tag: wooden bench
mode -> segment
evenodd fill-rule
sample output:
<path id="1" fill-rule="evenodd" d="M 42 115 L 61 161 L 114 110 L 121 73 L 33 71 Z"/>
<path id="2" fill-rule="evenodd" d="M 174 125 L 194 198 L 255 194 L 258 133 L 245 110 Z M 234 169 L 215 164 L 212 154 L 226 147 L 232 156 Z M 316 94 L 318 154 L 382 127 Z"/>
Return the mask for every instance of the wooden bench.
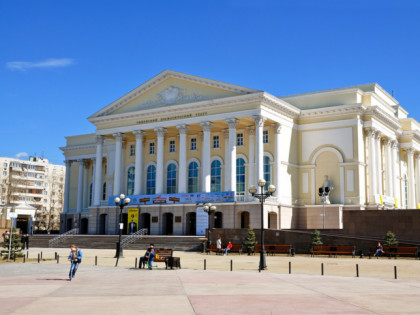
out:
<path id="1" fill-rule="evenodd" d="M 311 252 L 311 256 L 313 256 L 316 254 L 328 254 L 330 258 L 331 254 L 332 255 L 336 257 L 340 254 L 351 254 L 354 259 L 355 255 L 356 249 L 354 245 L 315 245 L 312 250 Z"/>
<path id="2" fill-rule="evenodd" d="M 291 255 L 292 253 L 292 245 L 281 245 L 265 244 L 264 247 L 266 253 L 274 256 L 274 254 L 286 254 Z M 256 244 L 254 248 L 254 249 L 253 253 L 262 251 L 261 250 L 261 244 Z"/>
<path id="3" fill-rule="evenodd" d="M 232 247 L 228 253 L 231 252 L 235 252 L 241 254 L 243 250 L 243 245 L 241 244 L 232 244 Z"/>
<path id="4" fill-rule="evenodd" d="M 412 256 L 416 258 L 417 260 L 418 256 L 418 248 L 416 247 L 405 247 L 399 246 L 401 247 L 395 246 L 383 246 L 383 251 L 385 251 L 378 256 L 387 255 L 389 258 L 394 257 L 396 258 L 401 255 L 404 256 Z M 376 246 L 371 246 L 370 249 L 369 257 L 374 256 L 374 255 L 376 251 Z"/>
<path id="5" fill-rule="evenodd" d="M 222 249 L 218 249 L 217 246 L 217 244 L 211 244 L 209 248 L 208 246 L 206 249 L 207 254 L 212 253 L 210 252 L 215 252 L 217 256 L 217 254 L 222 254 Z"/>
<path id="6" fill-rule="evenodd" d="M 165 262 L 166 269 L 168 269 L 168 261 L 169 257 L 173 257 L 173 250 L 171 249 L 155 249 L 155 257 L 154 262 Z M 144 268 L 147 262 L 148 261 L 143 261 L 143 268 Z"/>

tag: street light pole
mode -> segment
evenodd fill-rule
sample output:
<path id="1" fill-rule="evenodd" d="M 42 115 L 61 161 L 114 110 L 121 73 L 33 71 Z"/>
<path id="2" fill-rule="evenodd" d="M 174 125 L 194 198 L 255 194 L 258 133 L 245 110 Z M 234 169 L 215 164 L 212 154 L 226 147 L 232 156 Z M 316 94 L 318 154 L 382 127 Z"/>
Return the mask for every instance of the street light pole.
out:
<path id="1" fill-rule="evenodd" d="M 116 249 L 116 253 L 115 258 L 119 258 L 123 256 L 123 251 L 121 246 L 121 242 L 122 230 L 124 225 L 122 221 L 122 212 L 124 207 L 130 203 L 130 198 L 126 198 L 124 194 L 119 195 L 121 196 L 115 198 L 114 201 L 115 205 L 120 208 L 119 223 L 119 239 L 117 243 Z"/>
<path id="2" fill-rule="evenodd" d="M 212 203 L 207 203 L 203 205 L 203 210 L 208 213 L 208 222 L 207 239 L 207 248 L 209 248 L 211 244 L 210 235 L 210 219 L 211 213 L 215 212 L 216 208 L 217 208 L 216 206 L 211 204 Z"/>
<path id="3" fill-rule="evenodd" d="M 261 210 L 261 248 L 260 255 L 259 270 L 263 270 L 267 269 L 266 262 L 265 252 L 264 239 L 264 203 L 265 199 L 269 197 L 275 192 L 276 188 L 274 185 L 269 185 L 269 186 L 266 192 L 264 194 L 264 186 L 266 185 L 266 181 L 264 179 L 260 179 L 258 182 L 258 186 L 260 186 L 260 189 L 261 193 L 257 194 L 257 189 L 254 185 L 249 188 L 249 191 L 253 197 L 255 197 L 260 200 Z"/>

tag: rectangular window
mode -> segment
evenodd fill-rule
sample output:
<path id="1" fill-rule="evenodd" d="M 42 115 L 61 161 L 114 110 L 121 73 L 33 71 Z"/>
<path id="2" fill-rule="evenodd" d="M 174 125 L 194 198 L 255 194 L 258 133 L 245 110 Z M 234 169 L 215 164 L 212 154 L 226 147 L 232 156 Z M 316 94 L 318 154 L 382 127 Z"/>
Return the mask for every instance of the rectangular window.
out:
<path id="1" fill-rule="evenodd" d="M 155 153 L 155 144 L 156 143 L 153 142 L 149 143 L 149 153 L 150 155 L 154 155 Z"/>
<path id="2" fill-rule="evenodd" d="M 176 148 L 176 145 L 175 140 L 170 140 L 169 145 L 169 152 L 175 152 Z"/>
<path id="3" fill-rule="evenodd" d="M 237 146 L 243 146 L 244 144 L 243 133 L 238 133 L 237 136 Z"/>
<path id="4" fill-rule="evenodd" d="M 269 134 L 268 130 L 263 130 L 263 143 L 269 143 Z"/>
<path id="5" fill-rule="evenodd" d="M 195 138 L 191 138 L 191 142 L 189 143 L 191 143 L 190 148 L 190 150 L 195 151 L 197 150 L 197 139 Z"/>
<path id="6" fill-rule="evenodd" d="M 5 161 L 4 166 L 4 168 L 7 168 L 7 164 L 8 165 Z"/>
<path id="7" fill-rule="evenodd" d="M 131 144 L 133 145 L 130 145 L 130 156 L 135 156 L 135 144 Z"/>
<path id="8" fill-rule="evenodd" d="M 218 136 L 213 136 L 213 148 L 219 148 L 220 146 L 219 140 L 219 136 L 217 135 Z"/>
<path id="9" fill-rule="evenodd" d="M 6 176 L 7 175 L 7 171 L 3 171 L 3 176 Z"/>

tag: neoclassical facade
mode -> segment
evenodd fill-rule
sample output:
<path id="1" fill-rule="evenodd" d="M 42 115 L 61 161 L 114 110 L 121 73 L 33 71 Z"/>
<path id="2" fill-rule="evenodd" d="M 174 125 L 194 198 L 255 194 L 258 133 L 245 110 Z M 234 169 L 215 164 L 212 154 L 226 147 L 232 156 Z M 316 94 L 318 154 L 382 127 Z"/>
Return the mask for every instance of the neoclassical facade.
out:
<path id="1" fill-rule="evenodd" d="M 347 210 L 396 209 L 416 208 L 420 200 L 420 124 L 399 105 L 397 101 L 377 84 L 369 84 L 281 97 L 274 96 L 266 92 L 167 70 L 87 118 L 96 128 L 95 133 L 68 137 L 66 146 L 62 148 L 66 164 L 66 177 L 64 211 L 61 221 L 61 231 L 79 226 L 84 234 L 116 234 L 118 230 L 117 208 L 112 203 L 112 197 L 122 193 L 143 200 L 173 194 L 184 196 L 196 193 L 233 192 L 235 202 L 216 202 L 217 210 L 210 217 L 210 226 L 228 228 L 259 227 L 261 223 L 260 206 L 247 190 L 261 178 L 276 186 L 276 193 L 266 201 L 264 208 L 264 227 L 276 229 L 304 228 L 321 228 L 325 219 L 327 228 L 340 228 L 342 224 L 342 212 Z M 130 206 L 138 212 L 139 228 L 146 227 L 151 234 L 194 234 L 197 204 L 180 202 L 152 204 L 144 203 Z M 326 216 L 322 216 L 322 203 L 318 195 L 318 188 L 322 186 L 326 175 L 334 188 L 330 196 L 331 204 L 326 206 Z M 124 214 L 127 221 L 127 209 Z"/>

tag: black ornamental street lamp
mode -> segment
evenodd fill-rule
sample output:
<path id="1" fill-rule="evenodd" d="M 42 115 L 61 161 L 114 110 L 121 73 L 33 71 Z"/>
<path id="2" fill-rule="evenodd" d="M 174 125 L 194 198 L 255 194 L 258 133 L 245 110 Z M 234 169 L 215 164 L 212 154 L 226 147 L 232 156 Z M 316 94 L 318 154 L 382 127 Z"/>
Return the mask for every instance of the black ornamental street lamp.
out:
<path id="1" fill-rule="evenodd" d="M 119 225 L 119 239 L 117 243 L 115 259 L 123 256 L 123 251 L 121 246 L 121 242 L 122 230 L 124 225 L 122 221 L 122 212 L 124 207 L 130 203 L 130 198 L 126 198 L 124 194 L 119 195 L 121 196 L 115 198 L 114 201 L 115 205 L 120 208 Z"/>
<path id="2" fill-rule="evenodd" d="M 203 205 L 203 209 L 208 215 L 208 222 L 207 239 L 207 248 L 210 248 L 211 243 L 210 236 L 210 218 L 211 214 L 215 212 L 217 207 L 216 206 L 211 204 L 212 203 L 206 203 Z"/>
<path id="3" fill-rule="evenodd" d="M 249 189 L 250 194 L 260 200 L 261 204 L 261 246 L 260 257 L 259 270 L 264 270 L 267 268 L 266 263 L 265 251 L 264 244 L 264 201 L 269 197 L 276 191 L 276 187 L 273 185 L 269 185 L 266 192 L 264 192 L 264 186 L 266 185 L 266 181 L 263 179 L 259 179 L 258 182 L 258 186 L 260 187 L 260 191 L 261 191 L 258 195 L 256 186 L 251 186 Z"/>

